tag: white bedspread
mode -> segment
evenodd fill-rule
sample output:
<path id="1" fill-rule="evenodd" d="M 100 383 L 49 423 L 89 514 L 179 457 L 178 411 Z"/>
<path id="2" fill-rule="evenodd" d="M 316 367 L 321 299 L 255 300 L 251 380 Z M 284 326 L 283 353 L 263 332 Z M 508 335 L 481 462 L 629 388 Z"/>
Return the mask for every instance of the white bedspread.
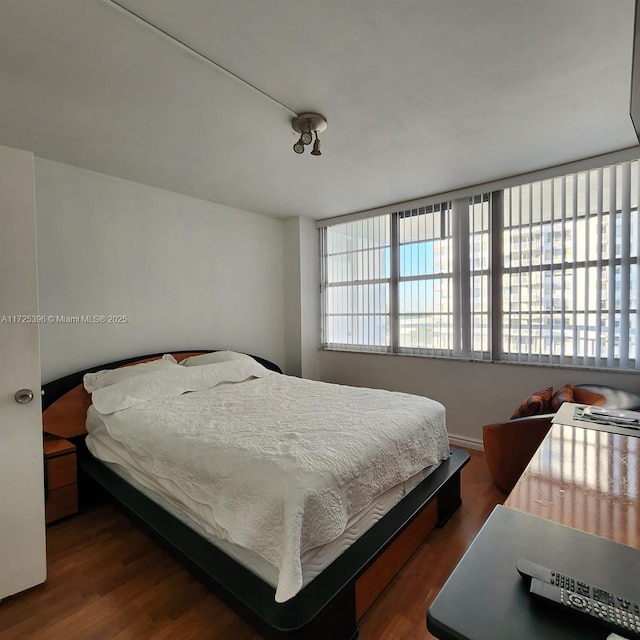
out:
<path id="1" fill-rule="evenodd" d="M 257 363 L 237 361 L 183 369 L 172 383 L 166 371 L 145 374 L 93 393 L 94 408 L 113 411 L 99 414 L 111 437 L 120 442 L 146 471 L 165 479 L 201 505 L 214 535 L 253 550 L 280 569 L 275 599 L 282 603 L 295 595 L 302 586 L 301 554 L 342 534 L 349 519 L 389 488 L 448 457 L 449 453 L 443 406 L 425 397 L 316 382 L 272 373 Z"/>

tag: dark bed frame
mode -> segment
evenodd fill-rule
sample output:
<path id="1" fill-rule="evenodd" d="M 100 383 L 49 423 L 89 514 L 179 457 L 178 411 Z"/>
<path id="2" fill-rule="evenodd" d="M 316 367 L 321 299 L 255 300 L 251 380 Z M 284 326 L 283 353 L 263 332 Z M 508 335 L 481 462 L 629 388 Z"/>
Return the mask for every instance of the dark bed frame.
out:
<path id="1" fill-rule="evenodd" d="M 272 587 L 167 512 L 89 454 L 84 445 L 84 436 L 70 437 L 54 432 L 74 441 L 78 447 L 78 464 L 81 490 L 99 487 L 223 601 L 267 640 L 354 640 L 358 635 L 356 604 L 356 581 L 430 506 L 436 509 L 438 526 L 443 526 L 460 504 L 460 471 L 469 461 L 469 454 L 459 449 L 451 449 L 451 456 L 446 460 L 377 523 L 372 527 L 294 597 L 285 603 L 276 604 Z M 152 354 L 101 365 L 66 376 L 43 386 L 43 430 L 47 432 L 47 409 L 79 385 L 85 373 L 116 367 L 158 357 L 163 354 Z M 267 368 L 281 373 L 277 365 L 260 357 L 252 356 Z M 195 352 L 177 351 L 173 355 Z"/>

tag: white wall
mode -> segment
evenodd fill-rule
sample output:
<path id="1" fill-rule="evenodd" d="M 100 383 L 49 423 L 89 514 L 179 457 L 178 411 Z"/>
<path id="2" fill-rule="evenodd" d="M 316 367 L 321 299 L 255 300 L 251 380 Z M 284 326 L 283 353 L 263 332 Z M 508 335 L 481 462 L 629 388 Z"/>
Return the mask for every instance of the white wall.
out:
<path id="1" fill-rule="evenodd" d="M 300 300 L 302 331 L 301 337 L 302 369 L 302 377 L 319 380 L 319 371 L 318 352 L 321 342 L 320 265 L 320 250 L 319 233 L 314 220 L 307 218 L 300 218 L 300 252 L 301 256 L 300 271 L 301 301 Z"/>
<path id="2" fill-rule="evenodd" d="M 632 373 L 593 371 L 548 367 L 473 362 L 383 354 L 367 354 L 321 351 L 319 355 L 320 379 L 324 381 L 374 388 L 383 388 L 431 397 L 444 405 L 447 412 L 447 427 L 450 434 L 459 444 L 478 445 L 482 438 L 482 425 L 508 419 L 522 400 L 538 389 L 550 386 L 556 388 L 565 384 L 603 384 L 640 393 L 640 375 Z"/>
<path id="3" fill-rule="evenodd" d="M 320 310 L 319 235 L 314 221 L 307 218 L 295 217 L 286 219 L 284 223 L 285 265 L 284 283 L 285 289 L 285 317 L 286 373 L 310 379 L 318 379 L 318 349 L 320 345 Z"/>
<path id="4" fill-rule="evenodd" d="M 35 163 L 40 315 L 126 314 L 127 324 L 41 324 L 41 355 L 43 383 L 87 366 L 152 352 L 196 348 L 231 348 L 263 356 L 283 366 L 284 360 L 283 221 L 242 211 L 37 158 Z"/>
<path id="5" fill-rule="evenodd" d="M 300 260 L 300 217 L 292 217 L 284 220 L 284 321 L 286 348 L 284 369 L 288 375 L 302 376 L 302 342 Z"/>

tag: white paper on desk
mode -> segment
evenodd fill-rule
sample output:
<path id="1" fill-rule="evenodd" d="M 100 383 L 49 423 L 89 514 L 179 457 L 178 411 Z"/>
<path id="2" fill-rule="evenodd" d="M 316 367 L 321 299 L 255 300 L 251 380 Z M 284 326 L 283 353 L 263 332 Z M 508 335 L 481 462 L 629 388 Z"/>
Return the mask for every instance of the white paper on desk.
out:
<path id="1" fill-rule="evenodd" d="M 564 402 L 560 407 L 558 411 L 552 419 L 552 424 L 560 424 L 581 427 L 586 427 L 589 423 L 596 424 L 608 424 L 619 427 L 638 427 L 637 423 L 629 421 L 616 421 L 616 415 L 608 417 L 604 415 L 598 415 L 597 412 L 602 407 L 594 407 L 594 413 L 592 417 L 589 413 L 589 405 Z M 636 416 L 640 416 L 639 412 L 617 410 L 612 413 L 625 415 L 632 419 Z M 576 417 L 576 409 L 585 409 L 581 418 Z"/>
<path id="2" fill-rule="evenodd" d="M 576 427 L 585 427 L 585 421 L 582 421 L 575 418 L 575 409 L 579 407 L 583 407 L 586 405 L 573 403 L 565 402 L 560 406 L 558 411 L 552 419 L 552 423 L 557 424 L 569 425 Z"/>
<path id="3" fill-rule="evenodd" d="M 629 410 L 610 409 L 606 407 L 590 406 L 586 406 L 584 410 L 584 416 L 590 416 L 595 419 L 603 419 L 614 423 L 618 423 L 623 426 L 636 426 L 640 425 L 640 412 Z"/>
<path id="4" fill-rule="evenodd" d="M 607 636 L 607 640 L 628 640 L 628 639 L 615 633 L 612 633 Z"/>
<path id="5" fill-rule="evenodd" d="M 640 426 L 633 423 L 614 422 L 613 420 L 607 420 L 600 416 L 596 416 L 582 415 L 582 411 L 587 405 L 571 403 L 563 403 L 556 414 L 552 419 L 552 423 L 590 429 L 626 436 L 640 437 Z"/>

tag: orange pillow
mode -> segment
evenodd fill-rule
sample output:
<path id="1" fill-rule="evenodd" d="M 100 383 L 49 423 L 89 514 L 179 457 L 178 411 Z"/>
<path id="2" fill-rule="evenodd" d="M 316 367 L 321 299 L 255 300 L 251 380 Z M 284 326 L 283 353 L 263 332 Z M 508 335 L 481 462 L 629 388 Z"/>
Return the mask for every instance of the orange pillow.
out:
<path id="1" fill-rule="evenodd" d="M 571 384 L 567 384 L 557 389 L 553 394 L 550 401 L 550 407 L 552 411 L 557 412 L 562 404 L 565 402 L 573 402 L 574 398 L 574 388 Z"/>
<path id="2" fill-rule="evenodd" d="M 537 391 L 523 401 L 513 414 L 511 419 L 548 413 L 550 410 L 550 402 L 553 391 L 552 386 L 545 389 Z"/>

